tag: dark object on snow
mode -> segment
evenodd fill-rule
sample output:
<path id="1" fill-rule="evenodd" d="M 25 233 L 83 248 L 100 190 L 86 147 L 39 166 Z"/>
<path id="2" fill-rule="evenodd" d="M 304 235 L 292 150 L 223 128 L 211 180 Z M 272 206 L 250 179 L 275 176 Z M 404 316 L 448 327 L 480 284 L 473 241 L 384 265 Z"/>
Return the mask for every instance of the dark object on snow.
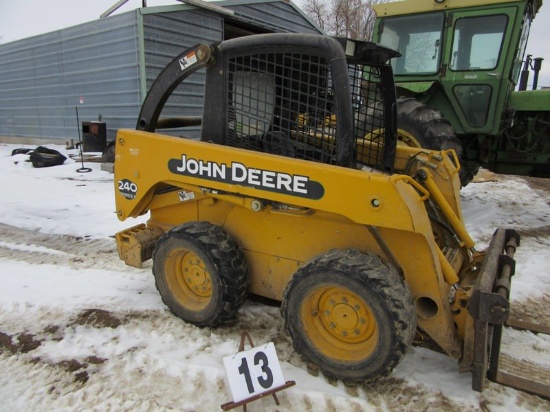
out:
<path id="1" fill-rule="evenodd" d="M 101 152 L 105 149 L 106 145 L 106 138 L 107 134 L 106 129 L 106 123 L 102 122 L 90 122 L 82 121 L 82 144 L 84 152 Z"/>
<path id="2" fill-rule="evenodd" d="M 35 168 L 48 167 L 62 165 L 67 158 L 58 151 L 41 146 L 39 146 L 30 153 L 30 160 Z"/>
<path id="3" fill-rule="evenodd" d="M 27 154 L 35 149 L 27 148 L 16 148 L 18 149 L 13 149 L 11 155 L 12 156 L 20 154 Z"/>

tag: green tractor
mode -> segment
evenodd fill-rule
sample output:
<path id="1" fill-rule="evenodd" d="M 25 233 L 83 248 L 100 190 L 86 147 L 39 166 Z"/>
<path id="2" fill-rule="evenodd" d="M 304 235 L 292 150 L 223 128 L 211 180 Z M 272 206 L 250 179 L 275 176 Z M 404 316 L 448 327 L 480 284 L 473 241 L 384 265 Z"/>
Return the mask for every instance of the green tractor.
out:
<path id="1" fill-rule="evenodd" d="M 434 149 L 454 148 L 461 159 L 461 181 L 464 186 L 470 182 L 481 166 L 494 172 L 542 177 L 550 177 L 550 90 L 536 90 L 542 58 L 533 59 L 525 53 L 530 26 L 542 4 L 542 0 L 407 0 L 373 6 L 377 16 L 373 41 L 401 52 L 401 57 L 393 60 L 398 98 L 398 117 L 399 139 L 403 144 Z M 530 68 L 534 71 L 532 90 L 526 91 Z"/>

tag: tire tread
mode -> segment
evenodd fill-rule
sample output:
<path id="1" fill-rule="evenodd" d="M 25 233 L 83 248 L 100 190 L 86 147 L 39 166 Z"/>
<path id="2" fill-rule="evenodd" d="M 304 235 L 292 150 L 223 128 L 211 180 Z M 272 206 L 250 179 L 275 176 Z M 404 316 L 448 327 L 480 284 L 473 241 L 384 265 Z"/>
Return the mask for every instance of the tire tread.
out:
<path id="1" fill-rule="evenodd" d="M 202 221 L 200 222 L 190 222 L 174 228 L 166 233 L 158 240 L 157 245 L 153 253 L 153 262 L 157 256 L 158 246 L 169 239 L 183 237 L 199 243 L 211 257 L 222 279 L 224 286 L 222 301 L 223 303 L 216 314 L 210 320 L 202 322 L 191 322 L 198 326 L 214 327 L 224 323 L 233 318 L 246 299 L 249 285 L 248 266 L 243 251 L 232 237 L 223 229 L 208 222 Z M 163 303 L 177 316 L 187 321 L 177 310 L 177 306 L 169 296 L 164 296 L 157 277 L 155 273 L 155 265 L 153 264 L 153 273 L 155 277 L 155 285 L 161 296 Z"/>

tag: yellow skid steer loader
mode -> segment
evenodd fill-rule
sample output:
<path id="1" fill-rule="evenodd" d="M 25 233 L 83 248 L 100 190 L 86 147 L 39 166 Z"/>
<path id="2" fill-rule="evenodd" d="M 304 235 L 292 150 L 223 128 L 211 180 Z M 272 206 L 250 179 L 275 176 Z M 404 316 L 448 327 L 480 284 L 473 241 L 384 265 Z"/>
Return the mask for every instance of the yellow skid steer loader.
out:
<path id="1" fill-rule="evenodd" d="M 115 141 L 115 187 L 117 215 L 122 220 L 150 213 L 148 222 L 116 234 L 119 256 L 129 265 L 137 267 L 152 257 L 155 282 L 164 302 L 175 315 L 200 327 L 216 327 L 235 316 L 247 297 L 279 302 L 285 326 L 297 352 L 327 376 L 353 384 L 387 375 L 402 360 L 416 333 L 422 334 L 459 363 L 461 371 L 473 371 L 473 388 L 481 392 L 487 374 L 498 367 L 500 332 L 509 312 L 509 289 L 519 237 L 514 231 L 498 228 L 487 252 L 477 252 L 464 224 L 459 197 L 459 163 L 454 150 L 434 151 L 397 144 L 396 97 L 390 60 L 399 53 L 371 43 L 316 35 L 292 34 L 251 35 L 210 45 L 200 44 L 177 56 L 156 79 L 143 104 L 136 130 L 120 130 Z M 190 87 L 205 83 L 203 114 L 164 118 L 159 115 L 176 88 Z M 200 139 L 189 138 L 186 131 L 200 127 Z"/>

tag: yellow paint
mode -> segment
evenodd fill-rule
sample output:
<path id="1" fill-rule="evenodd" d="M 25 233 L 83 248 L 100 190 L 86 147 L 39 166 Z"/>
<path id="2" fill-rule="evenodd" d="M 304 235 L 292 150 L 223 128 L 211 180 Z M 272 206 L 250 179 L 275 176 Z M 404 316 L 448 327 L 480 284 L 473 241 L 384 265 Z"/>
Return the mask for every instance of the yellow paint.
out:
<path id="1" fill-rule="evenodd" d="M 517 0 L 444 0 L 443 2 L 439 3 L 433 0 L 405 0 L 373 5 L 372 7 L 378 17 L 393 16 L 421 13 L 433 11 L 449 10 L 469 7 L 498 5 L 505 3 L 521 3 Z"/>

